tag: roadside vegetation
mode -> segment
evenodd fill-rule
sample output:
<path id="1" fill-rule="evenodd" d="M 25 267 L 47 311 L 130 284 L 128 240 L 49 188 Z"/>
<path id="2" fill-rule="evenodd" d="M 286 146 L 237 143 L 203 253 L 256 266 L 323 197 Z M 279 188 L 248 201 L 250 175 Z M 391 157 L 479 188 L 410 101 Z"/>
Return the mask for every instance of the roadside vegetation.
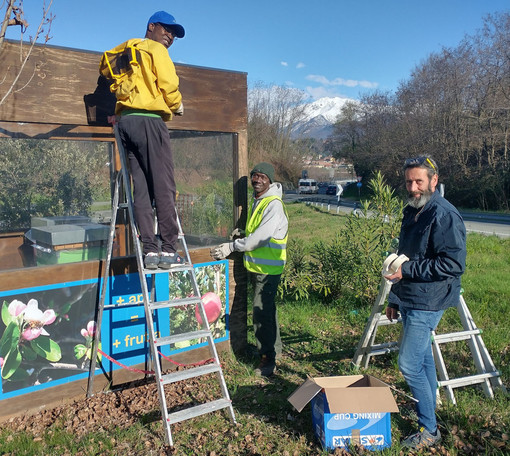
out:
<path id="1" fill-rule="evenodd" d="M 374 357 L 367 369 L 355 369 L 351 361 L 365 326 L 377 287 L 384 252 L 390 249 L 398 219 L 380 222 L 381 215 L 392 215 L 387 209 L 399 204 L 380 178 L 370 182 L 375 196 L 364 205 L 365 217 L 335 215 L 301 203 L 288 204 L 292 263 L 278 303 L 284 353 L 275 376 L 268 380 L 254 376 L 255 358 L 235 359 L 231 353 L 223 353 L 224 370 L 236 413 L 237 425 L 233 425 L 225 413 L 217 412 L 172 426 L 175 449 L 165 447 L 155 388 L 151 385 L 131 385 L 124 391 L 111 392 L 53 410 L 41 412 L 33 418 L 14 418 L 3 425 L 0 431 L 0 453 L 14 455 L 206 455 L 211 456 L 234 455 L 327 455 L 313 434 L 310 405 L 298 414 L 286 399 L 309 376 L 330 376 L 368 373 L 392 385 L 400 411 L 392 415 L 392 447 L 376 454 L 401 455 L 400 439 L 414 430 L 413 405 L 407 395 L 409 390 L 398 370 L 396 353 Z M 510 381 L 510 356 L 508 310 L 510 299 L 510 240 L 469 234 L 467 268 L 463 279 L 464 297 L 477 325 L 484 330 L 483 338 L 505 385 Z M 456 405 L 452 405 L 441 391 L 442 400 L 437 412 L 443 438 L 439 446 L 421 454 L 462 455 L 510 455 L 510 401 L 508 396 L 496 389 L 494 399 L 488 399 L 478 385 L 455 389 Z M 455 378 L 476 373 L 466 341 L 444 344 L 443 353 L 450 377 Z M 456 309 L 448 309 L 437 333 L 453 332 L 461 329 Z M 178 395 L 196 399 L 213 389 L 212 383 L 180 389 Z M 377 342 L 398 340 L 399 324 L 380 329 Z M 102 410 L 101 421 L 86 425 L 96 410 Z M 351 448 L 351 455 L 369 454 L 361 448 Z M 341 261 L 348 261 L 352 271 L 343 268 Z M 358 238 L 371 239 L 364 247 Z M 299 256 L 307 274 L 301 274 Z M 309 282 L 300 279 L 301 275 L 310 277 Z M 364 270 L 366 278 L 359 277 Z"/>
<path id="2" fill-rule="evenodd" d="M 331 155 L 354 171 L 351 177 L 360 176 L 364 187 L 378 170 L 386 175 L 390 186 L 398 189 L 403 181 L 401 168 L 406 158 L 430 154 L 436 159 L 450 201 L 458 207 L 489 211 L 508 211 L 510 207 L 510 156 L 508 152 L 508 124 L 510 113 L 510 57 L 507 51 L 510 34 L 510 12 L 504 11 L 485 16 L 480 30 L 472 30 L 456 46 L 440 48 L 426 57 L 407 75 L 403 75 L 396 91 L 369 90 L 361 93 L 359 99 L 348 102 L 344 105 L 331 135 L 325 140 L 307 137 L 296 139 L 290 133 L 297 130 L 304 116 L 303 105 L 305 94 L 288 87 L 252 87 L 249 92 L 248 115 L 248 146 L 251 165 L 261 161 L 268 161 L 275 165 L 276 175 L 286 188 L 295 188 L 303 170 L 307 170 L 310 177 L 318 179 L 323 170 L 309 165 L 309 158 Z"/>

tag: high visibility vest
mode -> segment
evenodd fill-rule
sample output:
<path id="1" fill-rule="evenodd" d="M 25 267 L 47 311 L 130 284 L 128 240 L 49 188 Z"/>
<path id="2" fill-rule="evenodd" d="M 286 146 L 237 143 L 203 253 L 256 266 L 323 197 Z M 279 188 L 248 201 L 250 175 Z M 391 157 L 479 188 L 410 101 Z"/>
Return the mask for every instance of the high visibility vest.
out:
<path id="1" fill-rule="evenodd" d="M 252 251 L 245 252 L 244 257 L 244 265 L 247 270 L 256 273 L 271 275 L 278 275 L 282 273 L 286 262 L 286 247 L 288 235 L 287 233 L 283 240 L 271 238 L 268 243 Z M 263 214 L 269 203 L 275 199 L 282 200 L 277 196 L 272 196 L 262 199 L 252 214 L 252 205 L 248 210 L 248 219 L 246 227 L 246 236 L 254 232 L 260 224 L 263 218 Z M 283 205 L 287 219 L 288 215 Z"/>

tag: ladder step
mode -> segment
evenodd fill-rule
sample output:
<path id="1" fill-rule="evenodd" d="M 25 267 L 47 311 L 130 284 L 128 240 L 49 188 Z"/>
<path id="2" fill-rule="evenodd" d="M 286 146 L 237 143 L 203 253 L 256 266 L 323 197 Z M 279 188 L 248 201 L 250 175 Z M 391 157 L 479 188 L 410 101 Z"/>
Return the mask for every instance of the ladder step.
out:
<path id="1" fill-rule="evenodd" d="M 168 269 L 164 269 L 160 268 L 156 269 L 150 269 L 144 268 L 143 270 L 143 274 L 146 275 L 151 275 L 165 273 L 181 272 L 185 271 L 189 271 L 193 269 L 193 265 L 192 265 L 188 263 L 184 263 L 184 264 L 172 267 Z"/>
<path id="2" fill-rule="evenodd" d="M 462 377 L 448 380 L 438 381 L 438 386 L 445 386 L 458 387 L 467 386 L 475 384 L 482 383 L 489 379 L 494 378 L 500 377 L 500 373 L 497 371 L 493 372 L 480 374 L 476 374 L 471 376 Z"/>
<path id="3" fill-rule="evenodd" d="M 216 363 L 212 363 L 200 366 L 180 371 L 176 371 L 169 374 L 161 375 L 161 383 L 166 384 L 174 383 L 179 381 L 197 377 L 211 373 L 218 372 L 221 370 L 221 366 Z"/>
<path id="4" fill-rule="evenodd" d="M 454 333 L 443 334 L 437 335 L 432 336 L 433 341 L 437 343 L 443 343 L 457 341 L 470 339 L 474 335 L 479 335 L 483 332 L 478 328 L 477 329 L 461 331 Z"/>
<path id="5" fill-rule="evenodd" d="M 383 326 L 396 324 L 402 322 L 402 320 L 400 317 L 391 321 L 385 316 L 387 315 L 381 315 L 381 316 L 378 321 L 377 326 Z"/>
<path id="6" fill-rule="evenodd" d="M 399 346 L 398 342 L 387 342 L 389 343 L 384 343 L 380 344 L 372 345 L 372 347 L 367 350 L 365 349 L 364 348 L 363 353 L 371 356 L 375 356 L 385 354 L 387 354 L 393 351 L 398 351 L 399 347 Z"/>
<path id="7" fill-rule="evenodd" d="M 152 310 L 155 310 L 163 308 L 170 308 L 174 307 L 185 306 L 193 304 L 197 304 L 201 302 L 201 299 L 197 297 L 188 297 L 190 298 L 173 299 L 175 300 L 164 301 L 150 302 L 148 307 Z"/>
<path id="8" fill-rule="evenodd" d="M 207 330 L 200 330 L 202 331 L 197 331 L 168 336 L 156 339 L 154 342 L 156 346 L 160 346 L 173 344 L 178 342 L 190 340 L 207 337 L 211 337 L 211 332 Z"/>
<path id="9" fill-rule="evenodd" d="M 182 410 L 168 414 L 168 424 L 173 424 L 195 417 L 218 410 L 225 409 L 223 408 L 231 407 L 231 401 L 226 399 L 219 399 L 214 401 L 209 402 Z"/>

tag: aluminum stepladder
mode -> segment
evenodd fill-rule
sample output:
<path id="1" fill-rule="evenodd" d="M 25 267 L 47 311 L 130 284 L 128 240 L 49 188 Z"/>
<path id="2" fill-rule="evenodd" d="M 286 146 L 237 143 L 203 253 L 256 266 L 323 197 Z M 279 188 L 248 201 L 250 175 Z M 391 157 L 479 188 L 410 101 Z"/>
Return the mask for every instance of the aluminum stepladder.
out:
<path id="1" fill-rule="evenodd" d="M 202 301 L 194 269 L 178 215 L 176 213 L 179 232 L 178 239 L 184 251 L 185 263 L 167 270 L 162 269 L 150 270 L 144 268 L 142 252 L 135 220 L 126 155 L 116 126 L 114 126 L 115 138 L 120 158 L 121 169 L 117 172 L 112 204 L 112 212 L 103 280 L 97 316 L 96 330 L 91 353 L 91 362 L 87 393 L 90 397 L 93 393 L 93 382 L 96 368 L 102 318 L 107 292 L 107 284 L 110 271 L 115 233 L 117 213 L 120 208 L 127 209 L 140 279 L 150 350 L 150 362 L 152 366 L 157 387 L 166 441 L 173 447 L 171 425 L 195 417 L 218 410 L 227 409 L 231 419 L 235 423 L 235 415 L 213 337 Z M 165 385 L 214 373 L 217 377 L 221 392 L 221 398 L 190 407 L 170 413 L 164 389 Z M 211 363 L 163 374 L 162 361 L 158 348 L 185 341 L 206 339 L 212 361 Z M 157 338 L 154 322 L 154 318 L 158 310 L 191 305 L 197 305 L 202 322 L 200 330 Z M 155 276 L 162 273 L 171 275 L 177 272 L 189 274 L 193 290 L 193 296 L 179 299 L 156 301 Z M 125 202 L 119 203 L 122 184 Z M 151 278 L 151 288 L 150 293 L 147 278 Z"/>
<path id="2" fill-rule="evenodd" d="M 448 399 L 455 405 L 456 401 L 453 389 L 457 387 L 481 384 L 485 394 L 490 398 L 494 397 L 493 389 L 498 388 L 506 392 L 500 376 L 481 337 L 482 331 L 476 325 L 462 295 L 456 307 L 464 330 L 446 334 L 437 334 L 434 330 L 431 335 L 432 347 L 436 369 L 438 373 L 438 387 L 444 387 Z M 387 296 L 392 285 L 382 278 L 378 295 L 352 361 L 354 365 L 366 368 L 372 356 L 386 354 L 399 349 L 399 342 L 389 342 L 376 344 L 375 339 L 378 327 L 400 323 L 401 319 L 390 322 L 383 312 Z M 467 340 L 477 373 L 453 379 L 449 377 L 440 347 L 441 343 Z"/>

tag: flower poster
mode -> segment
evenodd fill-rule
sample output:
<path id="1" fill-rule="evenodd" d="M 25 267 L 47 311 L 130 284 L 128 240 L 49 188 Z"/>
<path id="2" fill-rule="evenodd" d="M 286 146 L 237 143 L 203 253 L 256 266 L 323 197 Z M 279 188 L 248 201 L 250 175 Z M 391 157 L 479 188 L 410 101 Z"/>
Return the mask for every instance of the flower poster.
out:
<path id="1" fill-rule="evenodd" d="M 36 289 L 13 291 L 11 295 L 4 293 L 0 296 L 0 352 L 1 390 L 3 394 L 26 388 L 35 389 L 43 384 L 86 372 L 88 373 L 87 352 L 90 358 L 90 350 L 95 328 L 94 320 L 97 298 L 97 280 L 79 282 L 72 286 L 59 286 L 43 287 Z"/>

